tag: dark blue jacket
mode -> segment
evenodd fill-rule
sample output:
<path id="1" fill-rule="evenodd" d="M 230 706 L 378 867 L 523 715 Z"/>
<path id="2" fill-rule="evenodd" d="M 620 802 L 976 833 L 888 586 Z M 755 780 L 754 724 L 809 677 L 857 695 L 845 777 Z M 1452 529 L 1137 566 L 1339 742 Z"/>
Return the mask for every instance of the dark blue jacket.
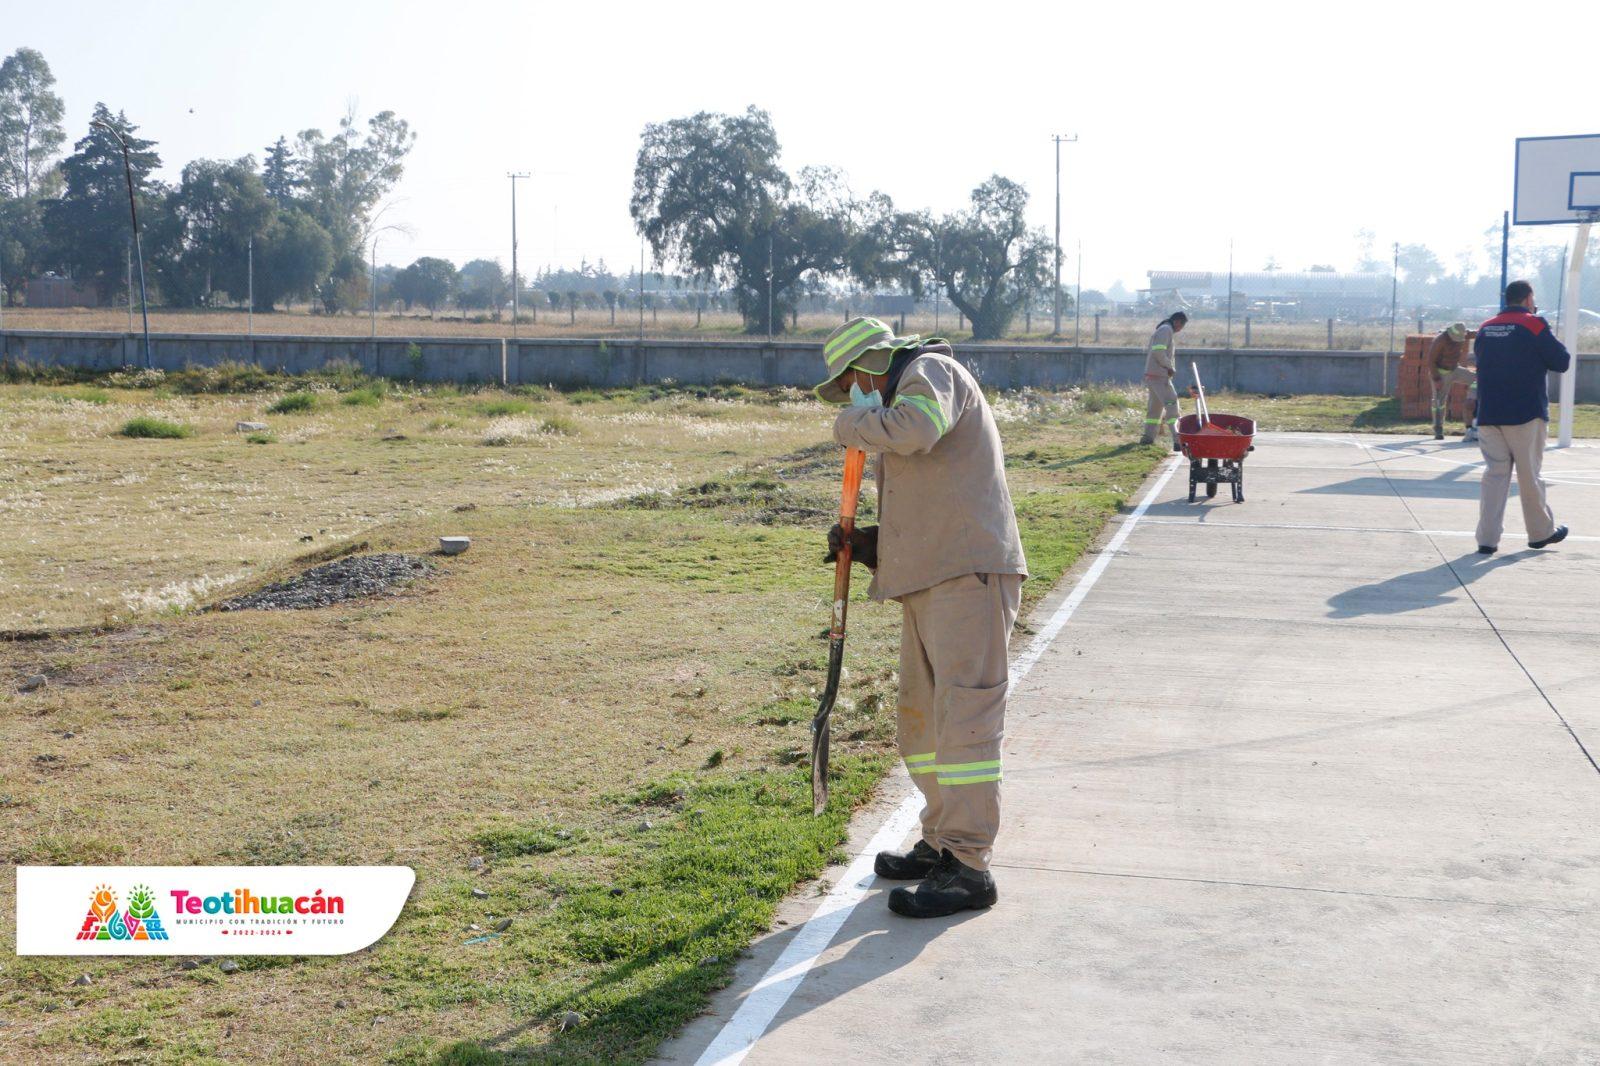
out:
<path id="1" fill-rule="evenodd" d="M 1506 308 L 1480 326 L 1475 342 L 1478 400 L 1477 417 L 1480 425 L 1518 425 L 1538 419 L 1549 420 L 1547 372 L 1564 372 L 1572 359 L 1545 319 L 1519 306 Z"/>

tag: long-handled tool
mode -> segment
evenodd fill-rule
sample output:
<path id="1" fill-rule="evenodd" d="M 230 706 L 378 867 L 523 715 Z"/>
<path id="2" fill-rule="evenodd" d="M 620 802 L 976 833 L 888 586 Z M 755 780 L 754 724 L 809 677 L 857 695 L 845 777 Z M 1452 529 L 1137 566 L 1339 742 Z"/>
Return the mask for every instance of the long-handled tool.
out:
<path id="1" fill-rule="evenodd" d="M 845 455 L 839 523 L 842 531 L 842 543 L 836 557 L 827 683 L 812 722 L 812 782 L 814 815 L 820 815 L 826 807 L 828 796 L 829 720 L 837 695 L 841 676 L 852 560 L 850 538 L 853 529 L 866 458 L 865 451 L 849 447 Z"/>

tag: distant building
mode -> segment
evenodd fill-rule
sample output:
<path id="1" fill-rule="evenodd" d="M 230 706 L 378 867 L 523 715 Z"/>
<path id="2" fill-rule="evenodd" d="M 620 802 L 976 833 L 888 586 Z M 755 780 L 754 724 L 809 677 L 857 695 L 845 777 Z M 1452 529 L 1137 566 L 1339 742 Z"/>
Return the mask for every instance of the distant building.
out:
<path id="1" fill-rule="evenodd" d="M 92 286 L 81 286 L 73 279 L 50 273 L 28 280 L 25 295 L 27 307 L 33 308 L 100 307 L 97 289 Z"/>
<path id="2" fill-rule="evenodd" d="M 1301 272 L 1265 271 L 1233 273 L 1233 306 L 1236 314 L 1252 311 L 1284 317 L 1365 317 L 1389 310 L 1392 276 L 1385 273 Z M 1228 306 L 1228 273 L 1177 271 L 1148 271 L 1149 287 L 1140 290 L 1140 296 L 1155 305 L 1214 309 Z"/>

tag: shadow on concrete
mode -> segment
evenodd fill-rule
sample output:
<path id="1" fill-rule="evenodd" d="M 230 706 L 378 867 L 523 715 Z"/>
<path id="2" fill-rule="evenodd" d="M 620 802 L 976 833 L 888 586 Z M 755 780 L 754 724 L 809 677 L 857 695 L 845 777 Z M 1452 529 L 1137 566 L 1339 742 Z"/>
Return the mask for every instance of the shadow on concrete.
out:
<path id="1" fill-rule="evenodd" d="M 1522 552 L 1505 555 L 1483 556 L 1473 552 L 1426 569 L 1397 575 L 1380 581 L 1355 587 L 1330 597 L 1328 618 L 1345 619 L 1371 615 L 1397 614 L 1429 609 L 1459 602 L 1459 597 L 1454 594 L 1494 569 L 1513 564 L 1532 552 Z"/>
<path id="2" fill-rule="evenodd" d="M 901 883 L 879 879 L 874 882 L 878 889 L 861 901 L 834 939 L 834 945 L 849 944 L 847 952 L 831 961 L 813 967 L 767 1029 L 770 1034 L 809 1013 L 912 963 L 937 937 L 965 922 L 981 920 L 986 912 L 967 911 L 942 919 L 908 919 L 893 914 L 887 907 L 888 892 Z M 912 1034 L 882 1034 L 887 1038 L 904 1038 L 914 1041 Z M 1006 906 L 1003 881 L 999 906 Z"/>

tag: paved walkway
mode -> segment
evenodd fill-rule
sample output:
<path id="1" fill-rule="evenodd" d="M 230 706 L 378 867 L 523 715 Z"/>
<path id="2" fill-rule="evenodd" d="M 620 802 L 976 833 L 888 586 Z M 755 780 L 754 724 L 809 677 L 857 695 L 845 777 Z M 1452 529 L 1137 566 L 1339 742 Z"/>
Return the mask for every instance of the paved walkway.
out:
<path id="1" fill-rule="evenodd" d="M 1600 451 L 1591 441 L 1547 457 L 1553 509 L 1576 533 L 1556 550 L 1527 551 L 1514 495 L 1500 555 L 1475 555 L 1477 448 L 1388 436 L 1263 436 L 1248 463 L 1247 502 L 1188 504 L 1181 470 L 1136 518 L 1124 517 L 1063 628 L 1014 690 L 1006 753 L 1005 826 L 997 851 L 998 908 L 950 920 L 914 924 L 886 912 L 886 884 L 836 871 L 833 895 L 796 898 L 709 1013 L 663 1051 L 668 1062 L 739 1061 L 754 1063 L 1571 1063 L 1600 1061 Z M 855 846 L 864 851 L 887 817 L 905 829 L 903 790 L 862 816 Z M 1034 619 L 1050 617 L 1080 571 Z"/>

